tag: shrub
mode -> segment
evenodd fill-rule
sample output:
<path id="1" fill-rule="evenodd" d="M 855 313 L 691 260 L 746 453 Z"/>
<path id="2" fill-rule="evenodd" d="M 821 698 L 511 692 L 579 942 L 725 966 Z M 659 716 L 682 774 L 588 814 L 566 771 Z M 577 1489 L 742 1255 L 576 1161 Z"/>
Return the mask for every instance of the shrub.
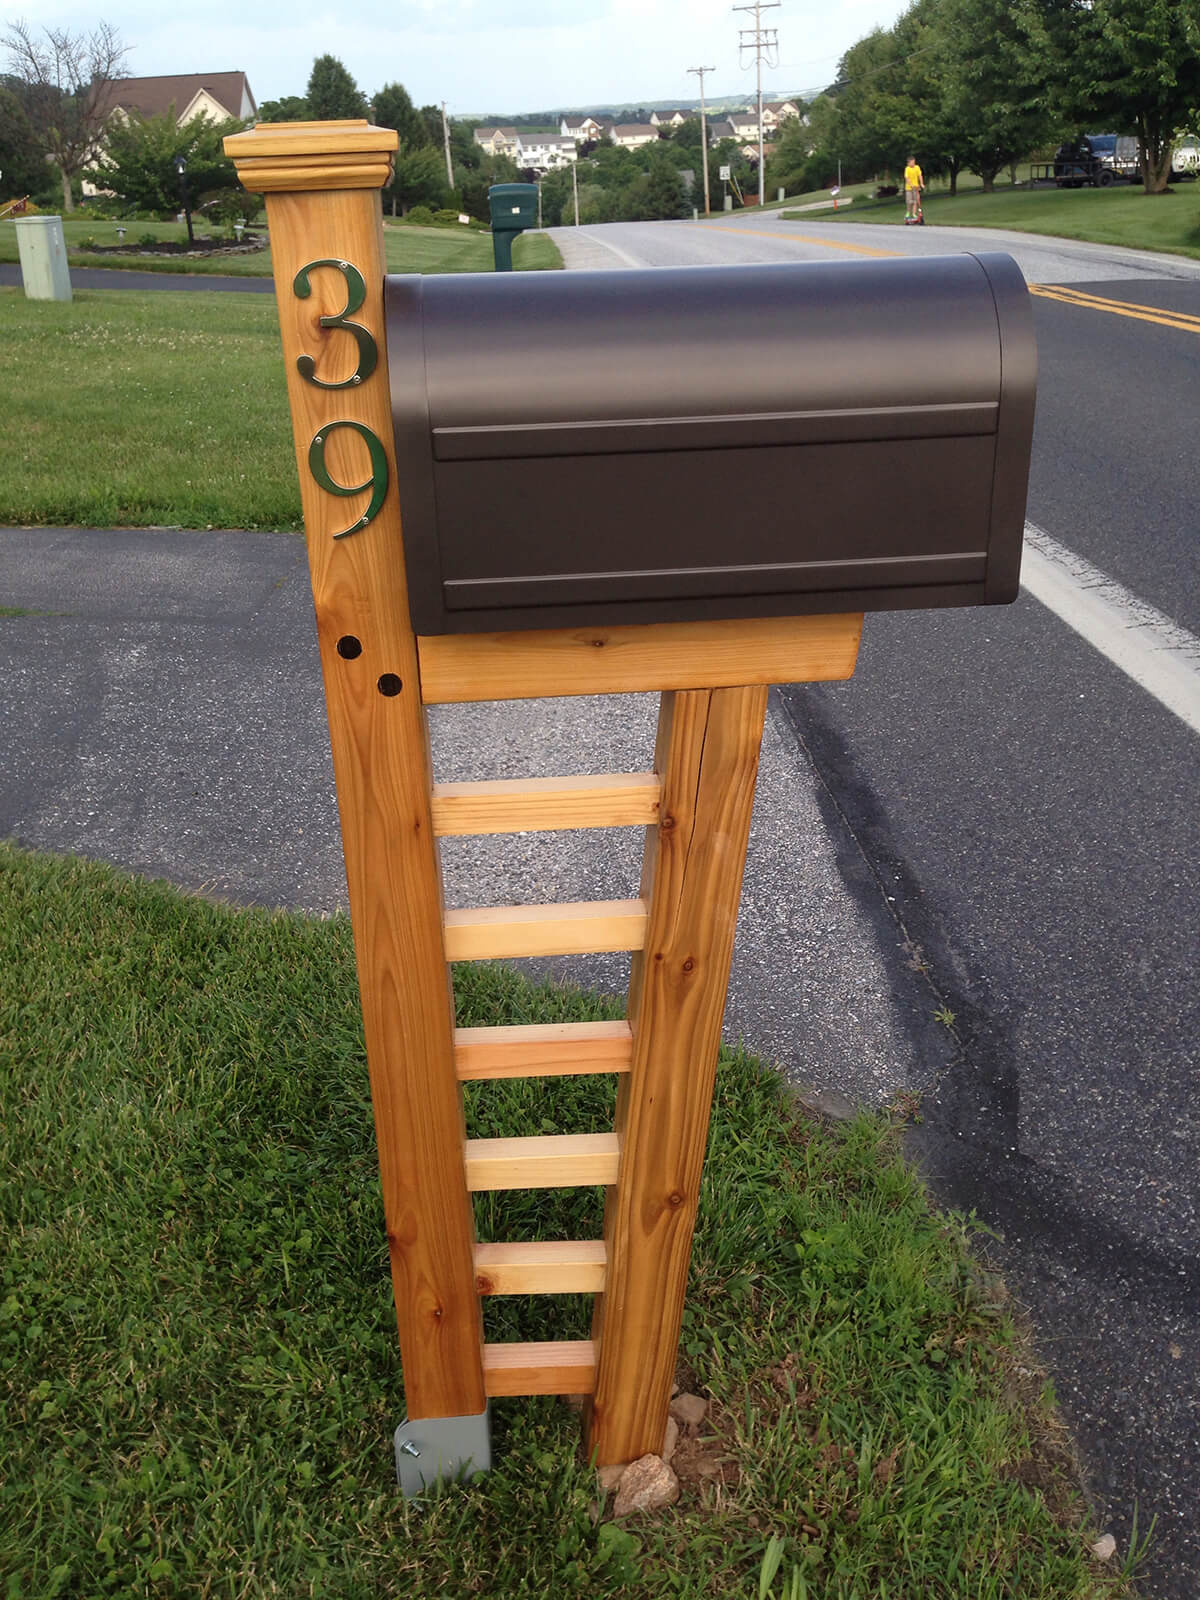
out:
<path id="1" fill-rule="evenodd" d="M 423 204 L 419 204 L 408 211 L 405 218 L 407 222 L 420 225 L 433 225 L 435 220 L 432 212 L 429 207 Z"/>

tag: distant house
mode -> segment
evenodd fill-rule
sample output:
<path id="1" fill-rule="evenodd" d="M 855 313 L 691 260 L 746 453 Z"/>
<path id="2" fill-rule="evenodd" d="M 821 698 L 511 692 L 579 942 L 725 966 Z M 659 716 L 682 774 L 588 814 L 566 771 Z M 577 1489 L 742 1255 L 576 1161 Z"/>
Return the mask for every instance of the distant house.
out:
<path id="1" fill-rule="evenodd" d="M 474 130 L 473 141 L 493 156 L 506 155 L 515 158 L 518 144 L 518 135 L 516 127 L 479 127 Z"/>
<path id="2" fill-rule="evenodd" d="M 650 124 L 626 124 L 622 125 L 614 125 L 609 132 L 610 141 L 622 148 L 633 149 L 658 141 L 659 136 L 658 129 Z"/>
<path id="3" fill-rule="evenodd" d="M 794 101 L 788 101 L 764 103 L 763 110 L 764 129 L 776 129 L 790 118 L 797 118 L 801 116 L 800 106 Z"/>
<path id="4" fill-rule="evenodd" d="M 520 130 L 518 140 L 517 152 L 514 158 L 519 166 L 543 173 L 575 162 L 578 157 L 578 147 L 573 137 L 543 132 Z"/>
<path id="5" fill-rule="evenodd" d="M 752 140 L 757 143 L 759 132 L 757 113 L 745 112 L 735 112 L 729 114 L 727 119 L 731 132 L 730 136 L 742 140 Z M 764 132 L 767 126 L 764 107 Z"/>
<path id="6" fill-rule="evenodd" d="M 258 108 L 244 71 L 203 74 L 182 74 L 113 80 L 108 89 L 107 122 L 160 117 L 173 108 L 177 122 L 182 125 L 201 117 L 217 123 L 232 119 L 250 123 L 257 115 Z M 99 189 L 84 177 L 81 188 L 85 197 L 112 192 Z M 103 137 L 92 150 L 92 160 L 100 157 L 104 142 Z"/>
<path id="7" fill-rule="evenodd" d="M 669 110 L 659 111 L 655 110 L 650 113 L 650 124 L 658 128 L 674 128 L 680 126 L 688 120 L 690 114 L 681 110 Z"/>
<path id="8" fill-rule="evenodd" d="M 183 125 L 200 115 L 217 122 L 232 118 L 248 122 L 256 117 L 258 108 L 244 72 L 223 72 L 206 74 L 182 74 L 115 80 L 110 86 L 111 115 L 148 118 L 160 116 L 174 106 L 177 120 Z"/>
<path id="9" fill-rule="evenodd" d="M 573 118 L 563 117 L 560 124 L 560 135 L 572 138 L 577 145 L 594 141 L 602 137 L 605 131 L 606 125 L 589 116 L 581 118 Z"/>

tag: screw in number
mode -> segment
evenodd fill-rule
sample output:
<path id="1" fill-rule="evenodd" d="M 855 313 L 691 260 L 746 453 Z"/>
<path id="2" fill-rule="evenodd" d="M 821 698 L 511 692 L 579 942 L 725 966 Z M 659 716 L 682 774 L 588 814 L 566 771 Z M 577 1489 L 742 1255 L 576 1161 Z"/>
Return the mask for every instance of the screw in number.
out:
<path id="1" fill-rule="evenodd" d="M 420 1449 L 410 1440 L 405 1440 L 400 1444 L 399 1449 L 401 1453 L 415 1458 L 420 1456 Z"/>

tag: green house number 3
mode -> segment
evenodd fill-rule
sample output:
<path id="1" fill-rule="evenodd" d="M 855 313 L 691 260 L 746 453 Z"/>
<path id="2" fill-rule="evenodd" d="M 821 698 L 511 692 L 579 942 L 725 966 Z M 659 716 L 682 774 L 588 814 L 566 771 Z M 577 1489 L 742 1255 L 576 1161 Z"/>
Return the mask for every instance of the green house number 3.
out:
<path id="1" fill-rule="evenodd" d="M 356 522 L 333 537 L 342 538 L 366 528 L 384 504 L 388 487 L 388 464 L 385 449 L 377 435 L 368 426 L 351 420 L 335 420 L 324 425 L 312 439 L 308 454 L 309 467 L 314 479 L 324 491 L 346 499 L 371 490 L 369 505 Z M 366 289 L 361 273 L 347 261 L 324 257 L 299 269 L 293 281 L 293 293 L 302 300 L 311 293 L 310 273 L 317 267 L 329 267 L 341 273 L 346 283 L 346 304 L 340 313 L 318 318 L 321 329 L 336 329 L 351 334 L 358 347 L 358 362 L 352 375 L 336 383 L 329 383 L 315 377 L 315 358 L 306 354 L 297 358 L 297 369 L 303 378 L 320 389 L 335 390 L 357 387 L 373 374 L 378 364 L 378 347 L 369 329 L 347 319 L 364 304 Z M 372 473 L 363 483 L 349 487 L 333 480 L 325 463 L 325 446 L 331 434 L 340 429 L 351 429 L 366 442 Z"/>

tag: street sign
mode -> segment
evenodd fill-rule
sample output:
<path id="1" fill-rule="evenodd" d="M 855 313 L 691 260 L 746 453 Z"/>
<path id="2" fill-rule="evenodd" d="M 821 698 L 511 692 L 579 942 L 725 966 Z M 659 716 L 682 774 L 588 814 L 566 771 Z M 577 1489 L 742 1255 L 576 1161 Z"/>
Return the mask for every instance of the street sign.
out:
<path id="1" fill-rule="evenodd" d="M 731 167 L 728 165 L 722 165 L 719 169 L 719 178 L 725 181 L 729 180 L 731 173 Z"/>

